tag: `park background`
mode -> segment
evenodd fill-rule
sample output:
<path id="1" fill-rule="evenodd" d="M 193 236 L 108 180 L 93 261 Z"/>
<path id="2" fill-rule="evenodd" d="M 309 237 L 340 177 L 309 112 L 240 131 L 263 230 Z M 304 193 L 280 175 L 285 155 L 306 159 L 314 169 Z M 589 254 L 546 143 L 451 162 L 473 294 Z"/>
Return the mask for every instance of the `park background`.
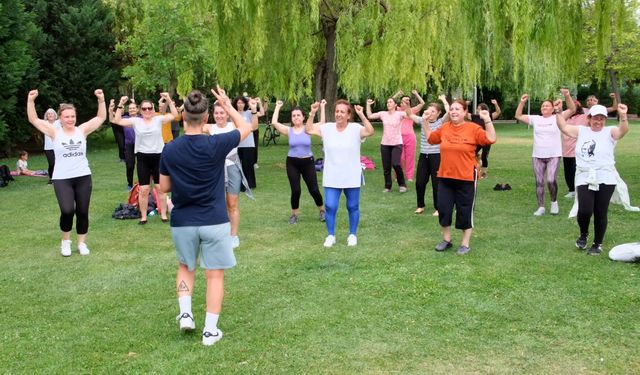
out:
<path id="1" fill-rule="evenodd" d="M 226 338 L 212 348 L 202 348 L 198 335 L 179 335 L 174 318 L 177 310 L 174 292 L 175 258 L 168 228 L 157 220 L 144 227 L 110 218 L 113 211 L 127 196 L 123 164 L 119 163 L 109 124 L 89 138 L 89 157 L 94 179 L 89 240 L 91 256 L 63 259 L 58 252 L 58 211 L 53 192 L 44 179 L 21 177 L 0 192 L 6 212 L 0 219 L 5 235 L 2 273 L 0 370 L 7 373 L 130 373 L 134 372 L 299 373 L 640 373 L 638 266 L 611 262 L 604 257 L 587 257 L 572 245 L 577 233 L 576 222 L 565 217 L 571 202 L 560 199 L 561 215 L 534 218 L 535 195 L 531 164 L 531 132 L 523 124 L 497 124 L 498 142 L 491 152 L 489 178 L 480 182 L 472 253 L 467 258 L 432 251 L 440 237 L 436 218 L 414 215 L 415 191 L 382 195 L 381 169 L 366 173 L 358 248 L 346 248 L 346 213 L 339 211 L 338 246 L 328 251 L 322 248 L 325 226 L 316 219 L 312 201 L 303 193 L 301 223 L 289 227 L 289 189 L 284 171 L 285 143 L 261 148 L 255 202 L 242 197 L 241 246 L 237 251 L 238 267 L 228 273 L 225 305 L 220 324 Z M 499 100 L 506 120 L 510 120 L 521 93 L 530 93 L 532 113 L 537 113 L 541 99 L 558 97 L 558 87 L 568 87 L 580 101 L 594 93 L 606 105 L 612 91 L 637 114 L 640 72 L 638 1 L 349 1 L 190 1 L 4 0 L 0 7 L 0 156 L 0 163 L 14 167 L 18 149 L 29 149 L 31 168 L 46 168 L 40 137 L 26 121 L 26 92 L 39 88 L 38 113 L 66 101 L 77 105 L 80 122 L 96 114 L 94 88 L 103 88 L 108 99 L 124 95 L 155 99 L 162 90 L 178 98 L 194 87 L 207 90 L 218 82 L 234 96 L 243 92 L 306 107 L 315 99 L 345 97 L 357 104 L 372 96 L 379 104 L 398 90 L 418 90 L 428 101 L 440 94 L 471 99 L 477 90 L 479 101 Z M 631 122 L 631 132 L 616 147 L 617 168 L 629 186 L 632 203 L 638 205 L 638 122 Z M 638 215 L 612 205 L 604 250 L 621 243 L 637 241 Z M 379 164 L 379 125 L 375 136 L 363 143 L 363 153 Z M 202 282 L 198 282 L 193 311 L 204 310 Z M 496 183 L 510 183 L 515 189 L 504 193 L 491 190 Z M 314 153 L 321 157 L 321 145 L 315 142 Z"/>

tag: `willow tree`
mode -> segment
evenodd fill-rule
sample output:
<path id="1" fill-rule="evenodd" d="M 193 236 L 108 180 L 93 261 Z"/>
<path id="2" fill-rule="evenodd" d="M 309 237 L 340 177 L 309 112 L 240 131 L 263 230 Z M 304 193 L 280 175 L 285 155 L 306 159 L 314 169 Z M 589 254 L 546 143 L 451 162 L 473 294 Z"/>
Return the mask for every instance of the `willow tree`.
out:
<path id="1" fill-rule="evenodd" d="M 477 87 L 495 87 L 514 92 L 527 90 L 532 97 L 543 97 L 557 91 L 558 86 L 574 83 L 583 54 L 580 47 L 583 0 L 448 0 L 293 0 L 289 1 L 265 0 L 186 0 L 175 10 L 185 17 L 176 25 L 192 30 L 184 42 L 190 49 L 184 53 L 152 53 L 148 50 L 140 53 L 127 71 L 134 81 L 136 75 L 151 71 L 153 65 L 173 64 L 179 93 L 183 94 L 194 84 L 212 85 L 214 81 L 240 92 L 247 85 L 257 93 L 295 100 L 307 96 L 324 97 L 331 103 L 339 93 L 356 100 L 368 96 L 383 97 L 400 88 L 406 91 L 413 88 L 430 92 L 452 89 L 466 93 Z M 141 25 L 128 41 L 128 48 L 143 49 L 147 43 L 162 41 L 174 24 L 158 13 L 147 11 Z M 164 70 L 147 77 L 158 86 L 171 77 Z M 148 10 L 168 5 L 152 0 L 143 0 Z M 207 56 L 203 65 L 193 64 L 193 57 Z M 601 0 L 619 4 L 623 0 Z M 158 62 L 160 56 L 169 62 Z"/>

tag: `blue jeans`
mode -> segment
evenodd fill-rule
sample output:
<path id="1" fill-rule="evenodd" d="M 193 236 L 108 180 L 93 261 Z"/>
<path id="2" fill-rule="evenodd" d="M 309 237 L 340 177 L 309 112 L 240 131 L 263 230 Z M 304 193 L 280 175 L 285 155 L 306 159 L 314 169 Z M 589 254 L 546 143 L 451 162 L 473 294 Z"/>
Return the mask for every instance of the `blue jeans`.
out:
<path id="1" fill-rule="evenodd" d="M 359 205 L 360 187 L 354 188 L 336 188 L 324 187 L 325 198 L 326 223 L 329 236 L 330 235 L 335 235 L 335 229 L 336 217 L 341 193 L 344 192 L 346 199 L 346 204 L 349 215 L 349 233 L 356 235 L 359 222 L 359 218 L 360 214 L 359 209 Z"/>

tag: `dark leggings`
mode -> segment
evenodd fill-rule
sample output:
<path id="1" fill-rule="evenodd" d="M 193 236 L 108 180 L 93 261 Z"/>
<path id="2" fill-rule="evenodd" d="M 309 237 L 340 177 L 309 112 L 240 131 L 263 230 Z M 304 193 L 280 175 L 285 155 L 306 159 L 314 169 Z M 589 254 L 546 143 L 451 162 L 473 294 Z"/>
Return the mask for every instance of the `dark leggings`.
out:
<path id="1" fill-rule="evenodd" d="M 565 181 L 567 185 L 569 192 L 575 192 L 575 184 L 576 162 L 576 157 L 563 157 L 563 166 Z"/>
<path id="2" fill-rule="evenodd" d="M 437 173 L 440 163 L 440 154 L 421 154 L 419 155 L 417 171 L 416 182 L 417 208 L 425 208 L 425 201 L 424 199 L 426 191 L 426 187 L 431 177 L 432 183 L 432 191 L 433 203 L 435 210 L 438 210 L 437 198 L 438 196 L 438 180 Z"/>
<path id="3" fill-rule="evenodd" d="M 259 128 L 252 132 L 252 134 L 254 138 L 255 149 L 255 153 L 254 164 L 257 164 L 258 162 L 258 154 L 259 136 Z"/>
<path id="4" fill-rule="evenodd" d="M 581 185 L 577 187 L 578 207 L 577 219 L 581 234 L 589 234 L 589 229 L 590 219 L 593 214 L 594 220 L 594 244 L 602 244 L 608 222 L 608 216 L 607 218 L 609 204 L 616 185 L 610 185 L 600 184 L 598 191 L 589 190 L 587 185 Z"/>
<path id="5" fill-rule="evenodd" d="M 126 174 L 128 186 L 133 186 L 133 178 L 135 167 L 135 155 L 134 150 L 135 144 L 125 144 L 124 147 L 125 162 L 126 170 Z"/>
<path id="6" fill-rule="evenodd" d="M 391 170 L 392 166 L 397 176 L 397 181 L 399 186 L 406 186 L 402 169 L 401 164 L 402 144 L 398 145 L 381 145 L 380 149 L 381 151 L 381 156 L 383 167 L 383 171 L 385 183 L 385 189 L 391 189 L 392 185 Z"/>
<path id="7" fill-rule="evenodd" d="M 256 180 L 254 166 L 256 158 L 255 156 L 256 148 L 254 147 L 242 147 L 237 149 L 239 158 L 241 162 L 242 169 L 250 189 L 256 189 Z M 244 192 L 244 186 L 242 190 Z"/>
<path id="8" fill-rule="evenodd" d="M 491 145 L 488 145 L 480 147 L 482 152 L 481 153 L 481 163 L 482 163 L 481 167 L 486 168 L 488 168 L 488 157 L 491 147 Z"/>
<path id="9" fill-rule="evenodd" d="M 125 160 L 124 149 L 125 136 L 123 127 L 118 125 L 115 125 L 111 124 L 115 140 L 118 148 L 118 153 L 120 161 L 121 160 Z"/>
<path id="10" fill-rule="evenodd" d="M 316 205 L 319 207 L 323 205 L 323 199 L 318 186 L 315 168 L 314 158 L 312 157 L 305 158 L 287 157 L 286 164 L 287 175 L 288 177 L 291 189 L 291 208 L 296 211 L 299 207 L 301 192 L 300 176 L 304 179 L 305 183 L 310 194 L 313 198 Z"/>
<path id="11" fill-rule="evenodd" d="M 84 176 L 67 179 L 60 179 L 54 180 L 54 188 L 55 192 L 61 212 L 60 219 L 60 228 L 62 232 L 70 232 L 73 226 L 73 217 L 76 216 L 76 230 L 77 234 L 82 235 L 88 233 L 89 221 L 89 207 L 92 188 L 92 180 L 91 175 Z"/>
<path id="12" fill-rule="evenodd" d="M 439 222 L 442 227 L 450 227 L 452 222 L 454 207 L 456 212 L 456 219 L 455 228 L 464 230 L 473 228 L 473 213 L 475 202 L 476 188 L 475 181 L 468 181 L 446 178 L 442 178 L 439 182 L 439 200 L 438 204 L 439 210 Z"/>
<path id="13" fill-rule="evenodd" d="M 48 165 L 49 180 L 52 177 L 55 164 L 55 154 L 53 150 L 45 150 L 45 154 L 47 159 Z"/>

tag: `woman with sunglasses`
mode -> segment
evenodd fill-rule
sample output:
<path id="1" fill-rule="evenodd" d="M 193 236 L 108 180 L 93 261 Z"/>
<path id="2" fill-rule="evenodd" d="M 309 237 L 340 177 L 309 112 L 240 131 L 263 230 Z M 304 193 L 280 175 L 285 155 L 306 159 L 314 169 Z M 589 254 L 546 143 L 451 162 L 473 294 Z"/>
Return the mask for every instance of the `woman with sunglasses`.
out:
<path id="1" fill-rule="evenodd" d="M 139 206 L 141 217 L 139 224 L 143 225 L 147 223 L 147 212 L 151 178 L 155 184 L 159 183 L 159 171 L 160 159 L 164 144 L 162 134 L 162 127 L 163 123 L 172 121 L 178 113 L 175 104 L 171 99 L 168 93 L 161 93 L 161 97 L 168 103 L 171 113 L 163 115 L 156 115 L 153 102 L 147 100 L 141 101 L 140 108 L 142 118 L 133 118 L 123 119 L 122 114 L 124 106 L 128 100 L 127 96 L 121 97 L 114 116 L 114 123 L 127 127 L 133 127 L 135 134 L 135 142 L 134 149 L 136 156 L 139 187 Z M 158 195 L 161 218 L 162 222 L 168 223 L 166 194 L 159 191 Z"/>

